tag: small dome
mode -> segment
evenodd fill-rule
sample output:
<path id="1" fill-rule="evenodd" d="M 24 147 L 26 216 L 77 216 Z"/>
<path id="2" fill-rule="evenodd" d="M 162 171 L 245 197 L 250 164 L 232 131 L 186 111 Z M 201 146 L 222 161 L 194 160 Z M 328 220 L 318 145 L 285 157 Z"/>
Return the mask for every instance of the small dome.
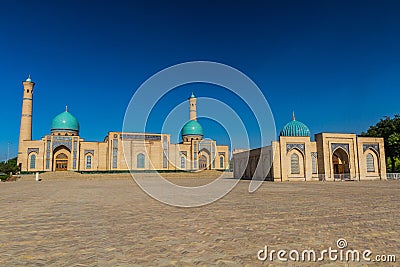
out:
<path id="1" fill-rule="evenodd" d="M 51 127 L 51 131 L 74 131 L 79 132 L 79 123 L 77 119 L 70 113 L 66 111 L 56 116 L 52 121 Z"/>
<path id="2" fill-rule="evenodd" d="M 30 75 L 28 75 L 28 79 L 27 77 L 26 82 L 32 82 Z"/>
<path id="3" fill-rule="evenodd" d="M 194 120 L 190 120 L 183 126 L 182 131 L 182 136 L 191 135 L 199 135 L 203 136 L 203 129 L 201 125 L 196 121 Z"/>
<path id="4" fill-rule="evenodd" d="M 280 133 L 280 136 L 301 136 L 308 137 L 310 136 L 310 132 L 309 128 L 303 123 L 298 121 L 297 122 L 293 115 L 293 120 L 285 125 Z"/>

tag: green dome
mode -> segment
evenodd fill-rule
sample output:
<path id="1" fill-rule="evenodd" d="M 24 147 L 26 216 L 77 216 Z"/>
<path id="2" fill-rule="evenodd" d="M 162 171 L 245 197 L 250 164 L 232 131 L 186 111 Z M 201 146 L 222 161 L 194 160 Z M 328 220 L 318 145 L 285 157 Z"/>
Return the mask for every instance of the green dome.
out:
<path id="1" fill-rule="evenodd" d="M 183 126 L 182 131 L 182 136 L 191 135 L 199 135 L 203 136 L 203 129 L 201 125 L 196 121 L 194 120 L 190 120 Z"/>
<path id="2" fill-rule="evenodd" d="M 69 131 L 75 131 L 79 132 L 79 123 L 77 119 L 70 113 L 67 111 L 64 112 L 58 115 L 52 120 L 51 129 L 53 131 L 64 131 L 62 130 Z"/>
<path id="3" fill-rule="evenodd" d="M 310 131 L 308 127 L 303 123 L 295 120 L 294 118 L 292 121 L 286 124 L 280 133 L 280 136 L 302 136 L 309 137 L 310 135 Z"/>

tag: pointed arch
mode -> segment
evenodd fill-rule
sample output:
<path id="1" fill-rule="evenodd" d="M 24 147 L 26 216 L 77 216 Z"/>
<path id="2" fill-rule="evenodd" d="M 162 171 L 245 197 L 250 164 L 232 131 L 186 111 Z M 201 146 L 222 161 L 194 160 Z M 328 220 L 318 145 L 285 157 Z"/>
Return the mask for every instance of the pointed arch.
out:
<path id="1" fill-rule="evenodd" d="M 145 167 L 145 155 L 143 153 L 139 153 L 136 158 L 137 160 L 137 164 L 136 164 L 137 166 L 135 167 L 142 169 L 146 168 Z"/>
<path id="2" fill-rule="evenodd" d="M 86 156 L 86 169 L 92 169 L 92 162 L 93 158 L 92 154 L 88 153 Z"/>
<path id="3" fill-rule="evenodd" d="M 180 165 L 181 169 L 186 169 L 186 159 L 184 155 L 181 155 L 180 161 Z"/>
<path id="4" fill-rule="evenodd" d="M 221 168 L 219 169 L 224 169 L 225 165 L 224 167 L 224 156 L 222 155 L 220 155 L 219 159 L 220 163 L 219 161 L 220 165 L 219 167 Z"/>
<path id="5" fill-rule="evenodd" d="M 36 155 L 35 153 L 31 153 L 30 157 L 29 158 L 30 164 L 29 162 L 30 169 L 36 169 Z"/>
<path id="6" fill-rule="evenodd" d="M 375 160 L 373 155 L 371 154 L 373 153 L 367 153 L 366 158 L 366 164 L 367 172 L 375 172 Z"/>
<path id="7" fill-rule="evenodd" d="M 299 155 L 297 153 L 293 153 L 290 157 L 291 174 L 300 174 L 300 164 Z"/>
<path id="8" fill-rule="evenodd" d="M 71 150 L 67 147 L 64 145 L 58 145 L 53 151 L 53 171 L 65 171 L 71 169 L 71 165 L 70 161 L 71 155 Z"/>

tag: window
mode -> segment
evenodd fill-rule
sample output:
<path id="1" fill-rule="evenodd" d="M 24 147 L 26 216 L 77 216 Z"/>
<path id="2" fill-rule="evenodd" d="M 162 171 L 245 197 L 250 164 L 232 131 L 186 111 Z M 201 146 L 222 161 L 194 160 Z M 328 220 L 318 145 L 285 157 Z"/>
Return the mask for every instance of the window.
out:
<path id="1" fill-rule="evenodd" d="M 370 153 L 368 154 L 367 154 L 366 158 L 367 168 L 367 172 L 375 172 L 374 159 L 373 155 Z"/>
<path id="2" fill-rule="evenodd" d="M 182 156 L 181 159 L 181 169 L 185 169 L 186 161 L 184 156 Z"/>
<path id="3" fill-rule="evenodd" d="M 92 156 L 90 155 L 89 154 L 86 158 L 86 169 L 91 169 L 92 163 Z"/>
<path id="4" fill-rule="evenodd" d="M 219 160 L 220 158 L 220 168 L 223 169 L 224 167 L 224 157 L 222 156 L 220 156 Z"/>
<path id="5" fill-rule="evenodd" d="M 141 153 L 137 155 L 137 168 L 145 168 L 145 158 L 144 154 Z"/>
<path id="6" fill-rule="evenodd" d="M 299 160 L 299 156 L 296 154 L 292 154 L 291 157 L 291 174 L 300 174 Z"/>
<path id="7" fill-rule="evenodd" d="M 168 167 L 167 156 L 168 141 L 166 136 L 163 136 L 163 168 L 167 168 Z"/>
<path id="8" fill-rule="evenodd" d="M 33 154 L 30 156 L 30 167 L 31 169 L 35 169 L 36 167 L 36 156 L 37 155 Z"/>
<path id="9" fill-rule="evenodd" d="M 312 155 L 312 172 L 313 174 L 317 174 L 317 157 L 316 155 Z"/>
<path id="10" fill-rule="evenodd" d="M 118 164 L 117 165 L 118 159 L 118 139 L 116 138 L 114 138 L 112 143 L 113 143 L 112 161 L 112 168 L 117 168 Z"/>

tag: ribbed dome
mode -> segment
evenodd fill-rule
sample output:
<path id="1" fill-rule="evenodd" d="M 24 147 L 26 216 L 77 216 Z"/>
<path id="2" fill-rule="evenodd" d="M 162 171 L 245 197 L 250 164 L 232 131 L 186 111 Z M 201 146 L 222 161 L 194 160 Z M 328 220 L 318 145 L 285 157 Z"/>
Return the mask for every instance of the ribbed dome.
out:
<path id="1" fill-rule="evenodd" d="M 308 137 L 310 136 L 310 132 L 309 128 L 303 123 L 298 121 L 297 122 L 293 115 L 293 120 L 285 125 L 280 133 L 280 136 L 303 136 Z"/>
<path id="2" fill-rule="evenodd" d="M 52 120 L 51 129 L 53 131 L 64 131 L 62 130 L 71 131 L 75 131 L 79 132 L 79 123 L 77 119 L 70 113 L 67 111 L 64 112 L 58 115 Z"/>
<path id="3" fill-rule="evenodd" d="M 191 135 L 199 135 L 203 136 L 203 131 L 202 127 L 198 122 L 194 120 L 190 120 L 183 126 L 182 131 L 182 136 Z"/>

